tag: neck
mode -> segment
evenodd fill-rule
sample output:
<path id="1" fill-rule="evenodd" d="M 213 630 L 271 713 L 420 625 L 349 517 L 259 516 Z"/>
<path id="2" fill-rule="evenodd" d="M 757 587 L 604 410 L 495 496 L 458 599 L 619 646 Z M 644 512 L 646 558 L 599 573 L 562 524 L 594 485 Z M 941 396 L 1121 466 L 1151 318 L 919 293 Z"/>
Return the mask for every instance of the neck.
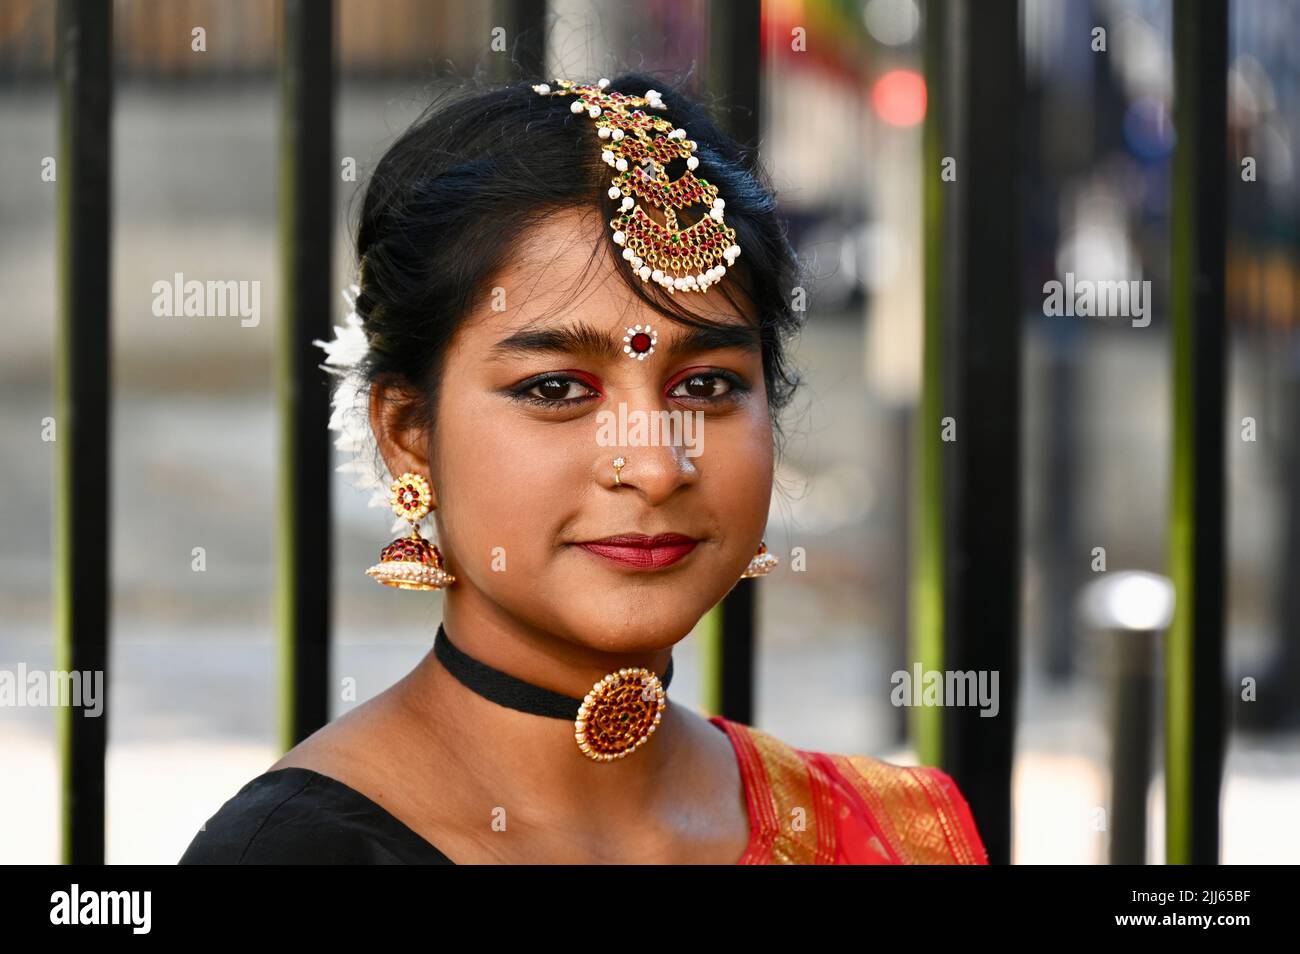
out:
<path id="1" fill-rule="evenodd" d="M 589 820 L 593 807 L 623 820 L 662 795 L 669 764 L 684 741 L 681 714 L 670 697 L 663 719 L 650 740 L 627 758 L 597 763 L 578 751 L 572 720 L 536 715 L 501 706 L 464 685 L 446 669 L 431 650 L 408 679 L 404 697 L 432 739 L 439 756 L 457 763 L 464 777 L 477 779 L 484 793 L 504 794 L 525 791 L 542 793 L 553 811 L 570 804 L 575 817 L 584 814 Z M 671 648 L 629 653 L 601 652 L 525 625 L 480 602 L 466 604 L 467 596 L 446 594 L 443 626 L 456 648 L 481 662 L 537 686 L 580 699 L 607 673 L 626 667 L 645 667 L 662 675 L 671 659 Z"/>
<path id="2" fill-rule="evenodd" d="M 479 602 L 467 606 L 463 599 L 453 599 L 449 593 L 444 605 L 444 628 L 456 647 L 476 660 L 530 683 L 580 700 L 590 691 L 593 685 L 607 674 L 618 669 L 645 667 L 662 676 L 672 657 L 672 648 L 618 653 L 594 649 L 523 623 Z"/>

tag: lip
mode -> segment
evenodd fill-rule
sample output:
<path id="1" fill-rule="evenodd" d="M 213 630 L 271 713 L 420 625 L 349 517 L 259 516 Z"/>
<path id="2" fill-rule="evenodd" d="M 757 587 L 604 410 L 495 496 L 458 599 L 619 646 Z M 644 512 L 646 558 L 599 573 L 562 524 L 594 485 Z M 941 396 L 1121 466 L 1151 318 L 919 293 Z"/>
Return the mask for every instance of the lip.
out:
<path id="1" fill-rule="evenodd" d="M 687 556 L 700 543 L 696 539 L 677 533 L 665 533 L 652 536 L 641 534 L 623 534 L 576 544 L 588 552 L 621 565 L 643 570 L 657 570 L 672 565 Z"/>

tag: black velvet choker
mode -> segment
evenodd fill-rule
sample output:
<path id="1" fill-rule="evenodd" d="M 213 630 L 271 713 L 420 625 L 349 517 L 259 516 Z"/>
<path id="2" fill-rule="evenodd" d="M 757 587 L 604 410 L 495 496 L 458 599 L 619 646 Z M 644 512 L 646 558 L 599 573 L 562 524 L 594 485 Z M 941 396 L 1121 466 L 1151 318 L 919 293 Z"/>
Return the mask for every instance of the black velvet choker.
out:
<path id="1" fill-rule="evenodd" d="M 539 687 L 482 663 L 455 647 L 440 623 L 433 648 L 436 656 L 459 681 L 482 696 L 503 706 L 534 714 L 569 720 L 575 719 L 584 700 Z M 664 689 L 668 688 L 673 672 L 672 659 L 660 680 Z"/>
<path id="2" fill-rule="evenodd" d="M 440 623 L 433 649 L 440 662 L 464 685 L 490 701 L 516 710 L 575 722 L 575 739 L 583 753 L 594 760 L 605 761 L 624 757 L 646 742 L 661 720 L 666 704 L 666 691 L 674 669 L 671 658 L 662 678 L 647 669 L 623 669 L 609 674 L 596 684 L 586 699 L 574 697 L 538 686 L 491 667 L 456 648 Z"/>

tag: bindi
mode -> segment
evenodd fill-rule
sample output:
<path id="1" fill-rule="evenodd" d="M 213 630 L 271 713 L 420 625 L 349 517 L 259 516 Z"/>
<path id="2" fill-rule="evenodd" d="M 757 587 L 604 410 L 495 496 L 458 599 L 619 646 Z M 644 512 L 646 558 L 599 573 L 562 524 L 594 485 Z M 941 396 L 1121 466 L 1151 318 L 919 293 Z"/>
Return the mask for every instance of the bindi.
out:
<path id="1" fill-rule="evenodd" d="M 638 324 L 632 327 L 627 327 L 625 331 L 623 352 L 636 360 L 643 360 L 654 351 L 654 347 L 657 342 L 657 336 L 649 324 L 644 325 Z"/>

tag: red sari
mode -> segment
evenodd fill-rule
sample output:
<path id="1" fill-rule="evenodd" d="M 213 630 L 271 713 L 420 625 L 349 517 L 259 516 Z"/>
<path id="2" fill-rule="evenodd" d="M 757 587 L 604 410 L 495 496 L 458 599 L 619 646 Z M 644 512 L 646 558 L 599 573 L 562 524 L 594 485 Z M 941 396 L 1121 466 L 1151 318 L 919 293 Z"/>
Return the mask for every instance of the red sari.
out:
<path id="1" fill-rule="evenodd" d="M 794 748 L 761 730 L 717 716 L 708 718 L 729 736 L 739 762 L 751 824 L 750 842 L 738 864 L 989 864 L 987 855 L 966 801 L 951 778 L 939 768 L 899 766 L 867 756 L 821 753 Z"/>

